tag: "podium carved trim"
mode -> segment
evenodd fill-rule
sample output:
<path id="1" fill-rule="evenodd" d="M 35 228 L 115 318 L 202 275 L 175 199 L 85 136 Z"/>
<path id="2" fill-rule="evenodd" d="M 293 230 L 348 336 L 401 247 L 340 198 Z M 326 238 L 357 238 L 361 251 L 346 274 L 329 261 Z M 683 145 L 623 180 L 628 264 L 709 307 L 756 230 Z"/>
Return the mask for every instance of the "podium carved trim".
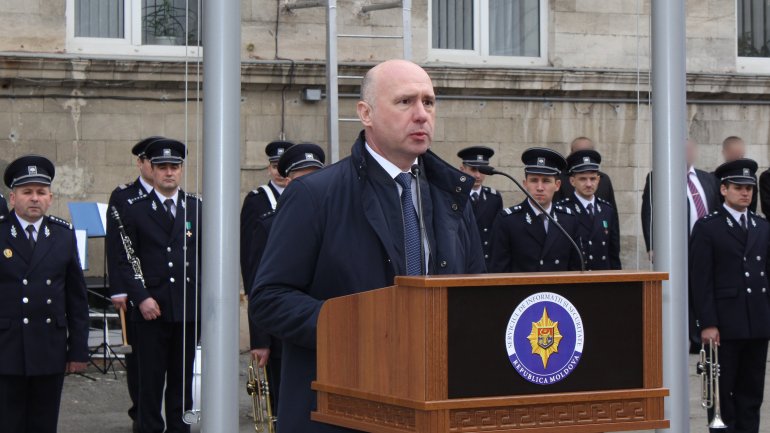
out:
<path id="1" fill-rule="evenodd" d="M 451 410 L 449 419 L 450 423 L 450 432 L 473 432 L 499 429 L 573 426 L 589 424 L 596 424 L 643 421 L 647 420 L 645 400 L 627 400 L 623 401 L 615 401 L 525 406 L 496 407 L 486 409 L 464 410 Z"/>
<path id="2" fill-rule="evenodd" d="M 365 422 L 372 425 L 377 425 L 401 429 L 411 431 L 416 431 L 416 417 L 415 410 L 387 404 L 350 397 L 332 394 L 328 394 L 328 410 L 326 411 L 329 415 L 340 416 L 353 420 Z"/>

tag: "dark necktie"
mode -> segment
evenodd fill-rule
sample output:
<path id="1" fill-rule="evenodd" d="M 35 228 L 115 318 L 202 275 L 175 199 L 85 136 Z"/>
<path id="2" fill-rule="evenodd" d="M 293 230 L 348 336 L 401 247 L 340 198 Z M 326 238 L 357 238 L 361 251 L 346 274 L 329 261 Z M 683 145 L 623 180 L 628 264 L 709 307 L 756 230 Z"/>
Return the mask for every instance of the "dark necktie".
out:
<path id="1" fill-rule="evenodd" d="M 589 216 L 592 221 L 594 217 L 594 208 L 592 203 L 589 203 L 586 208 L 588 215 Z"/>
<path id="2" fill-rule="evenodd" d="M 548 219 L 546 214 L 545 213 L 541 213 L 540 215 L 539 213 L 539 218 L 542 220 L 544 229 L 547 235 L 548 231 Z"/>
<path id="3" fill-rule="evenodd" d="M 36 241 L 34 236 L 35 230 L 36 232 L 34 225 L 30 224 L 26 227 L 26 231 L 28 232 L 28 239 L 31 249 L 35 249 Z"/>
<path id="4" fill-rule="evenodd" d="M 407 275 L 421 275 L 420 238 L 420 233 L 417 215 L 412 198 L 411 184 L 412 176 L 410 173 L 401 173 L 395 179 L 402 188 L 401 201 L 404 224 L 404 239 L 406 262 Z"/>
<path id="5" fill-rule="evenodd" d="M 173 222 L 175 218 L 172 210 L 174 205 L 174 201 L 171 199 L 167 199 L 164 201 L 164 205 L 167 211 L 169 217 Z"/>
<path id="6" fill-rule="evenodd" d="M 474 205 L 475 205 L 478 203 L 479 195 L 477 192 L 472 192 L 471 196 L 471 200 Z"/>
<path id="7" fill-rule="evenodd" d="M 688 187 L 691 194 L 696 210 L 698 220 L 699 219 L 706 215 L 707 211 L 702 197 L 701 197 L 695 184 L 691 179 L 692 173 L 688 173 L 687 178 Z"/>
<path id="8" fill-rule="evenodd" d="M 748 229 L 747 225 L 746 218 L 745 214 L 741 214 L 740 218 L 740 222 L 741 228 L 745 231 L 749 230 Z"/>

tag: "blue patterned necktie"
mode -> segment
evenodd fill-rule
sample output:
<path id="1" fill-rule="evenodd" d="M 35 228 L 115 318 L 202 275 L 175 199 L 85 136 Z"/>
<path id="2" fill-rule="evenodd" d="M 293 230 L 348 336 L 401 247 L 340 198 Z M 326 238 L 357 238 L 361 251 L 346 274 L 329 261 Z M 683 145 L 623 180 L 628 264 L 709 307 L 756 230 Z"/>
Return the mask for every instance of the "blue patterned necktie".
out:
<path id="1" fill-rule="evenodd" d="M 407 275 L 421 275 L 420 241 L 420 230 L 417 215 L 412 198 L 411 184 L 412 176 L 410 173 L 401 173 L 395 179 L 402 188 L 401 201 L 404 224 L 404 239 L 406 263 Z"/>

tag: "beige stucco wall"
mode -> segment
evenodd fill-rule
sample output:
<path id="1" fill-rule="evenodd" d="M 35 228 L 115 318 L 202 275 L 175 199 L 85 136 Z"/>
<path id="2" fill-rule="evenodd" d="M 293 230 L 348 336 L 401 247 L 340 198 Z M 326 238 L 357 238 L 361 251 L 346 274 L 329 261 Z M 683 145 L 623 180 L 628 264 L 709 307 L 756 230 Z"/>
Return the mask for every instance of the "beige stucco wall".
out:
<path id="1" fill-rule="evenodd" d="M 71 62 L 63 60 L 52 62 L 16 62 L 16 69 L 3 69 L 7 85 L 0 99 L 0 170 L 16 156 L 31 152 L 47 155 L 57 163 L 55 189 L 58 199 L 51 212 L 68 218 L 67 200 L 106 201 L 112 188 L 137 176 L 129 151 L 131 145 L 142 137 L 159 134 L 187 140 L 190 147 L 187 190 L 195 191 L 202 143 L 196 140 L 200 133 L 194 98 L 185 103 L 185 94 L 177 80 L 181 65 L 160 64 L 135 66 L 124 63 L 95 62 L 77 66 L 74 80 Z M 612 176 L 621 215 L 624 266 L 631 268 L 645 267 L 639 220 L 641 189 L 650 165 L 650 107 L 645 103 L 633 103 L 483 100 L 482 95 L 473 100 L 439 100 L 434 150 L 447 160 L 457 164 L 456 150 L 471 144 L 486 144 L 497 151 L 493 164 L 518 176 L 521 172 L 520 153 L 529 146 L 547 146 L 566 153 L 568 142 L 577 135 L 592 136 L 604 158 L 603 169 Z M 245 68 L 241 109 L 241 194 L 266 181 L 264 145 L 279 136 L 281 120 L 281 86 L 286 78 L 284 66 L 253 65 Z M 761 167 L 770 166 L 770 128 L 765 120 L 770 118 L 770 106 L 748 105 L 707 105 L 696 102 L 688 105 L 689 134 L 701 143 L 700 167 L 711 170 L 720 162 L 719 144 L 726 135 L 742 135 L 750 145 L 749 156 L 758 160 Z M 591 94 L 604 85 L 630 91 L 635 88 L 622 74 L 597 81 L 587 76 L 543 76 L 517 79 L 494 70 L 469 72 L 451 69 L 435 69 L 431 71 L 439 93 L 458 93 L 458 82 L 464 83 L 463 96 L 480 95 L 491 91 L 498 96 L 521 90 L 550 87 L 550 81 L 572 83 L 561 91 L 562 96 Z M 287 138 L 298 141 L 314 141 L 326 147 L 325 105 L 302 102 L 298 89 L 322 81 L 322 72 L 314 64 L 298 68 L 299 81 L 286 92 L 285 127 Z M 730 79 L 719 84 L 711 77 L 691 77 L 689 89 L 696 90 L 703 86 L 730 90 L 739 96 L 762 92 L 766 85 L 756 79 L 742 84 Z M 504 179 L 494 178 L 487 183 L 503 192 L 506 204 L 511 206 L 523 198 Z M 342 154 L 346 155 L 360 126 L 344 123 L 340 131 Z M 340 110 L 343 115 L 353 115 L 355 99 L 344 99 Z M 100 264 L 101 251 L 99 243 L 92 240 L 92 264 Z M 100 78 L 115 75 L 115 68 L 126 70 L 124 79 L 106 83 Z M 23 79 L 18 76 L 43 71 L 46 78 Z"/>
<path id="2" fill-rule="evenodd" d="M 638 64 L 643 70 L 649 66 L 649 52 L 650 0 L 549 0 L 548 5 L 548 66 L 560 68 L 591 68 L 634 69 Z M 277 56 L 298 61 L 325 59 L 325 8 L 303 9 L 290 12 L 276 6 L 285 4 L 285 0 L 241 0 L 242 28 L 241 50 L 243 59 L 273 59 Z M 727 73 L 736 71 L 736 2 L 721 0 L 687 0 L 687 67 L 689 72 L 708 73 Z M 66 36 L 65 0 L 3 0 L 0 16 L 0 51 L 60 53 L 68 51 Z M 402 34 L 400 10 L 379 11 L 367 14 L 359 13 L 361 5 L 373 3 L 369 0 L 338 0 L 338 29 L 340 33 Z M 341 40 L 339 54 L 340 62 L 368 62 L 401 56 L 401 41 Z M 430 41 L 429 37 L 428 0 L 413 0 L 412 21 L 414 60 L 424 62 L 427 58 Z M 278 42 L 276 51 L 276 29 Z"/>

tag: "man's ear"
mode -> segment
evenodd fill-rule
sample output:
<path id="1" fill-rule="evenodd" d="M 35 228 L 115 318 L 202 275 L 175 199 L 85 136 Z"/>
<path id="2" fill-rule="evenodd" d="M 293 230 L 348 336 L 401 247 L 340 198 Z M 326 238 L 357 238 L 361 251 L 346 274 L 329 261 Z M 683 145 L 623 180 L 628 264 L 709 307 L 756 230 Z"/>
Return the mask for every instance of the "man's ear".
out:
<path id="1" fill-rule="evenodd" d="M 357 104 L 357 113 L 360 120 L 364 126 L 371 126 L 372 123 L 371 118 L 372 113 L 372 109 L 371 105 L 364 101 L 359 101 Z"/>
<path id="2" fill-rule="evenodd" d="M 561 179 L 558 177 L 556 177 L 555 182 L 556 189 L 560 189 L 561 183 Z"/>

